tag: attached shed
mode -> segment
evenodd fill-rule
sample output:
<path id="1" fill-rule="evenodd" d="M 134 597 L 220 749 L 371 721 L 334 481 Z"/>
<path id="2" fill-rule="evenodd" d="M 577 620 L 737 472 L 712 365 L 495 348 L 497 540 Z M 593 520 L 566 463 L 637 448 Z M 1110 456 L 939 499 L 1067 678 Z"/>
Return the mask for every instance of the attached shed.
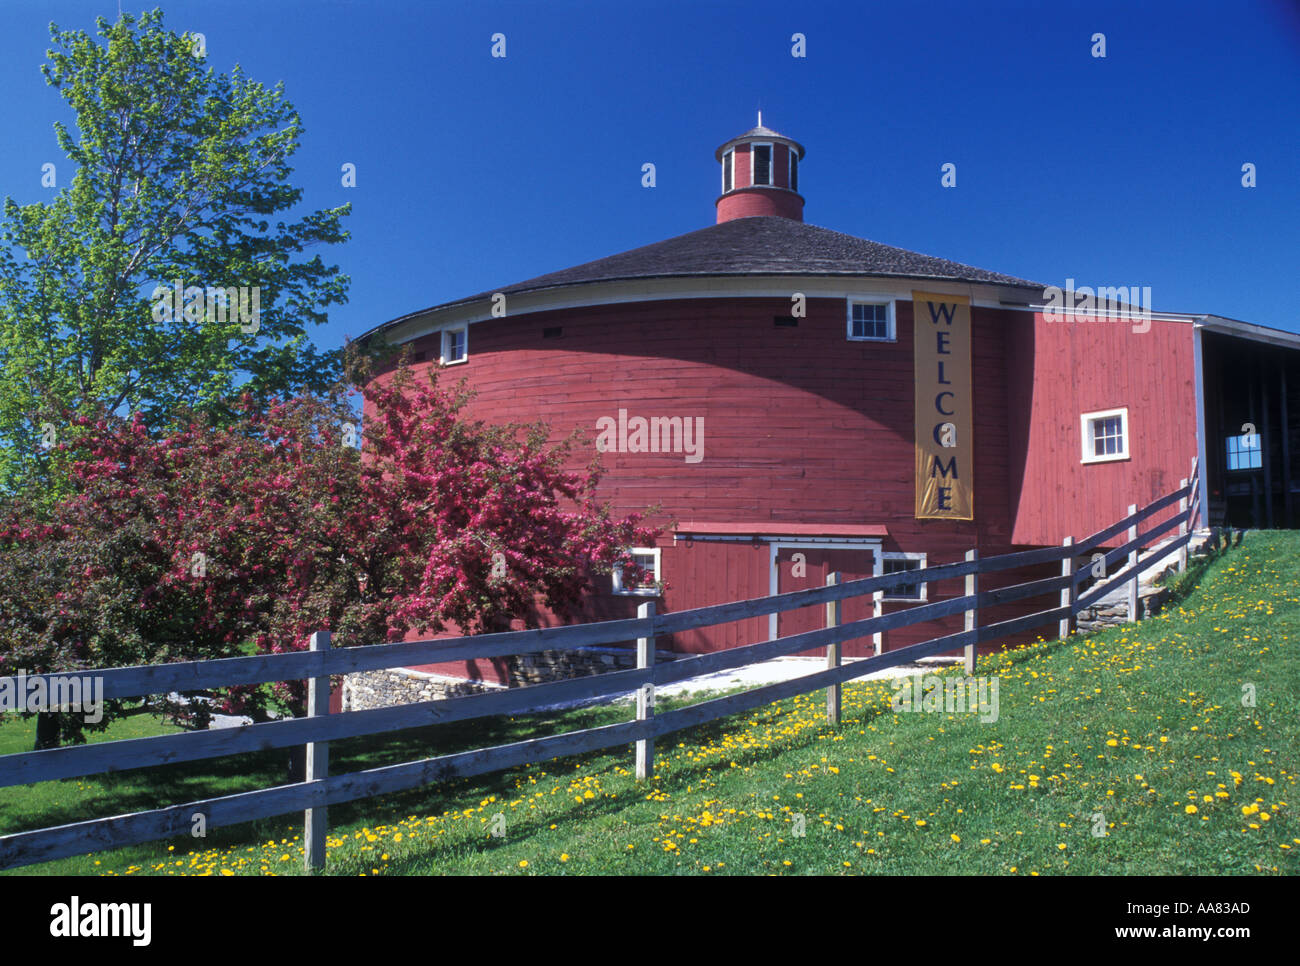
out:
<path id="1" fill-rule="evenodd" d="M 1211 525 L 1244 528 L 1295 528 L 1300 520 L 1300 335 L 1215 316 L 1203 316 L 1196 323 L 1199 437 L 1203 441 L 1201 451 L 1203 498 Z"/>

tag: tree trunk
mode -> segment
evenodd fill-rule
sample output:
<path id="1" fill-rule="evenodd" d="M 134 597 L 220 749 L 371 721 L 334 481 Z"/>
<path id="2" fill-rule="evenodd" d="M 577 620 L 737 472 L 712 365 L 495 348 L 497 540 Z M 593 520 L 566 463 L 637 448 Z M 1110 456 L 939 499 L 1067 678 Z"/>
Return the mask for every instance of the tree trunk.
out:
<path id="1" fill-rule="evenodd" d="M 60 725 L 58 712 L 38 712 L 37 717 L 34 750 L 57 748 L 60 742 Z"/>

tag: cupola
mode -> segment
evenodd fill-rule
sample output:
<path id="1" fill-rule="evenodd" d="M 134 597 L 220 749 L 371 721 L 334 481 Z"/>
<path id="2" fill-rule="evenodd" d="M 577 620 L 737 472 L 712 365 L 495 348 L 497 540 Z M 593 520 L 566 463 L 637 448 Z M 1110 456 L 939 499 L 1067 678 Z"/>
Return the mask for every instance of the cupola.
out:
<path id="1" fill-rule="evenodd" d="M 803 222 L 804 197 L 799 194 L 799 167 L 806 151 L 799 143 L 764 126 L 759 111 L 757 127 L 728 141 L 717 149 L 715 156 L 721 165 L 721 194 L 716 202 L 717 223 L 750 216 L 773 215 Z"/>

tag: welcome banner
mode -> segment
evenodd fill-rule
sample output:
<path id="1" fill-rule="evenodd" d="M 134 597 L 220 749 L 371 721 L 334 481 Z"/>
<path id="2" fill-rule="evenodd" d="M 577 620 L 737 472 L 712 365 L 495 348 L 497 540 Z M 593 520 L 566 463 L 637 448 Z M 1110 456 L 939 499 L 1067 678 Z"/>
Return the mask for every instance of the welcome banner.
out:
<path id="1" fill-rule="evenodd" d="M 973 520 L 971 348 L 970 302 L 968 297 L 912 292 L 914 323 L 916 488 L 915 517 L 919 519 Z"/>

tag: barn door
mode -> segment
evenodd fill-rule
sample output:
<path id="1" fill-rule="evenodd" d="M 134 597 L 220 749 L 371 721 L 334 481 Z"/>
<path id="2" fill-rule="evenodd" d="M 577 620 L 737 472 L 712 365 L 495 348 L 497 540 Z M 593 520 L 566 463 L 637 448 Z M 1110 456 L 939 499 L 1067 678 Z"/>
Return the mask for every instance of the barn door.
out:
<path id="1" fill-rule="evenodd" d="M 874 554 L 870 548 L 820 547 L 790 547 L 778 545 L 775 562 L 777 573 L 777 588 L 779 593 L 824 586 L 829 573 L 840 571 L 843 582 L 867 577 L 873 574 Z M 784 637 L 825 627 L 825 605 L 815 605 L 781 613 L 777 618 L 777 637 Z M 872 617 L 873 602 L 869 597 L 845 600 L 842 607 L 842 623 Z M 843 656 L 868 656 L 872 653 L 871 639 L 850 641 L 841 651 Z M 802 652 L 800 656 L 825 656 L 825 647 Z"/>

